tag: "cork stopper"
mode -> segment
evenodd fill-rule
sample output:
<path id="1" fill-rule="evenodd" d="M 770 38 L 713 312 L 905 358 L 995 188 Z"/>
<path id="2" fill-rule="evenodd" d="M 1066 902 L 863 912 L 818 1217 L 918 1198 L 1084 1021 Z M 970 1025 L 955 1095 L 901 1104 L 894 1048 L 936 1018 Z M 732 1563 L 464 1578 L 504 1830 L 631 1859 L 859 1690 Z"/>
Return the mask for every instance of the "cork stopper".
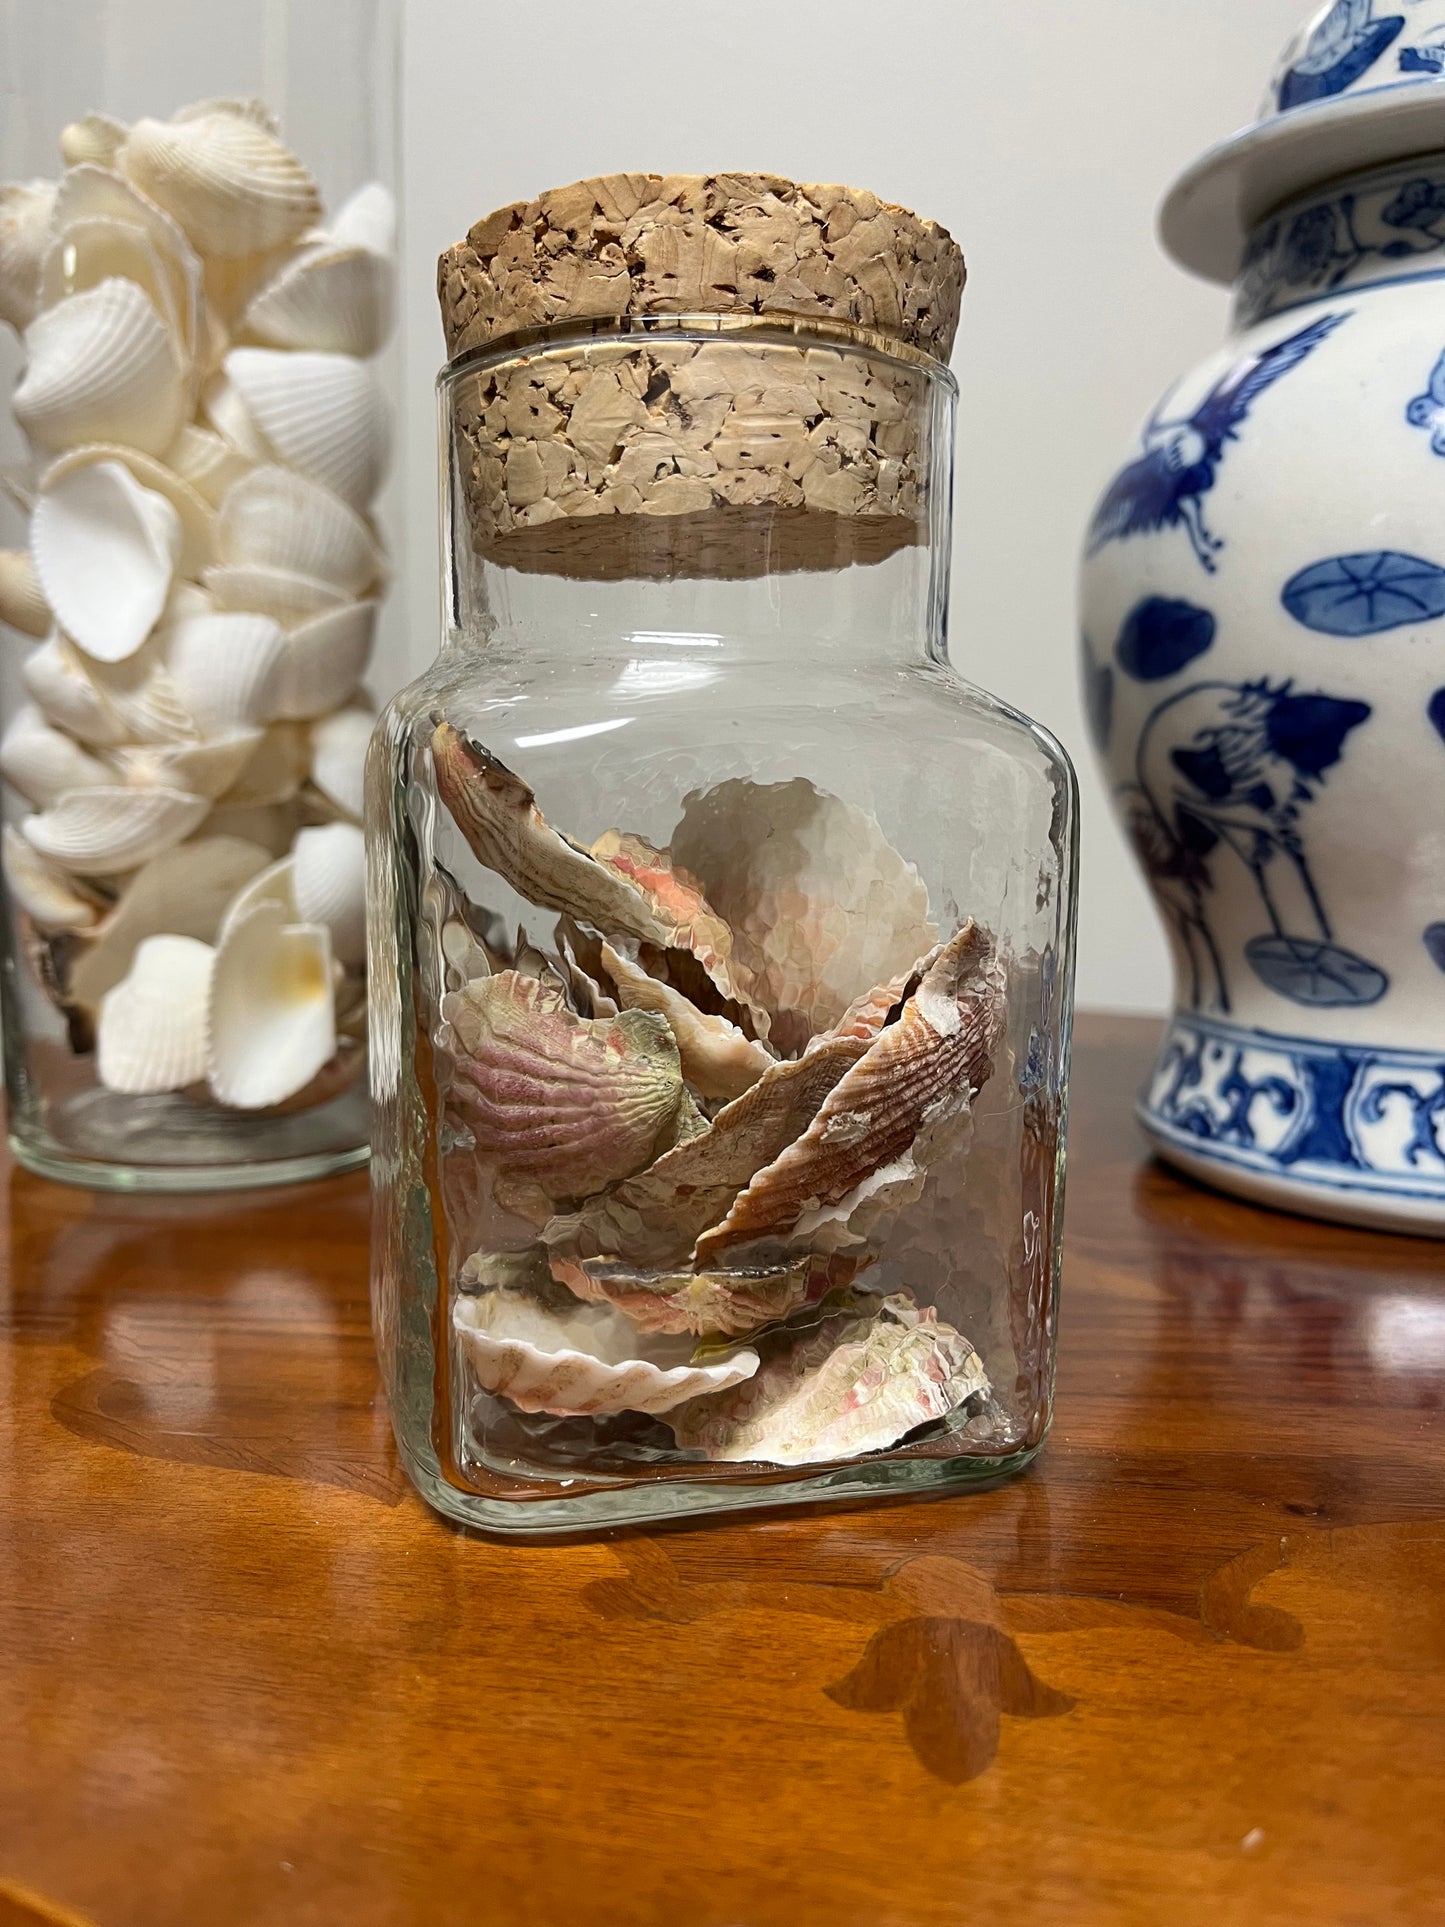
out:
<path id="1" fill-rule="evenodd" d="M 587 575 L 750 574 L 763 567 L 824 567 L 881 557 L 924 537 L 930 464 L 927 357 L 946 362 L 956 333 L 965 272 L 962 253 L 944 229 L 859 189 L 793 183 L 770 175 L 668 176 L 633 174 L 582 181 L 490 214 L 439 261 L 439 295 L 450 357 L 526 335 L 515 358 L 458 378 L 453 403 L 474 546 L 510 566 Z M 735 334 L 701 342 L 646 331 L 557 344 L 534 341 L 539 328 L 678 315 L 825 324 L 790 348 Z M 652 526 L 581 526 L 617 516 L 645 518 Z"/>

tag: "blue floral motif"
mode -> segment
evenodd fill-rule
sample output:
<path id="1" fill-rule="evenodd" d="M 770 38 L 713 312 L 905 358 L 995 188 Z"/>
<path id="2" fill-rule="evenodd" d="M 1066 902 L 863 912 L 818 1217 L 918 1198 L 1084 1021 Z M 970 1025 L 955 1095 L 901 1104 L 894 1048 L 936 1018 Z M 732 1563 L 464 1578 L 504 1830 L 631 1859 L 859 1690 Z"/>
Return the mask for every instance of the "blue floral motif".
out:
<path id="1" fill-rule="evenodd" d="M 1138 604 L 1126 620 L 1114 650 L 1121 669 L 1138 681 L 1162 681 L 1182 671 L 1212 647 L 1216 633 L 1216 620 L 1212 613 L 1187 601 L 1150 597 Z"/>
<path id="2" fill-rule="evenodd" d="M 1287 583 L 1281 595 L 1285 609 L 1305 627 L 1333 637 L 1359 638 L 1433 621 L 1445 614 L 1445 569 L 1428 561 L 1393 551 L 1376 551 L 1331 558 L 1301 571 Z"/>
<path id="3" fill-rule="evenodd" d="M 1266 221 L 1252 233 L 1241 270 L 1237 313 L 1245 326 L 1321 293 L 1332 293 L 1364 269 L 1424 259 L 1445 249 L 1445 182 L 1421 174 L 1401 184 L 1397 170 L 1381 188 L 1341 192 Z"/>
<path id="4" fill-rule="evenodd" d="M 1401 72 L 1407 74 L 1423 74 L 1437 78 L 1445 73 L 1445 45 L 1435 44 L 1400 50 L 1399 67 Z"/>
<path id="5" fill-rule="evenodd" d="M 1305 52 L 1282 77 L 1278 91 L 1278 104 L 1281 111 L 1340 94 L 1361 78 L 1396 40 L 1406 24 L 1404 15 L 1394 15 L 1377 20 L 1373 17 L 1373 0 L 1339 0 L 1312 34 Z"/>
<path id="6" fill-rule="evenodd" d="M 1442 355 L 1432 371 L 1426 393 L 1411 399 L 1406 412 L 1409 425 L 1430 431 L 1432 451 L 1438 456 L 1445 457 L 1445 354 Z"/>
<path id="7" fill-rule="evenodd" d="M 1445 741 L 1445 687 L 1434 693 L 1427 707 L 1427 714 L 1441 738 Z"/>
<path id="8" fill-rule="evenodd" d="M 1399 229 L 1415 229 L 1435 236 L 1436 227 L 1445 216 L 1445 186 L 1426 177 L 1417 177 L 1404 185 L 1382 213 L 1381 218 L 1386 224 Z"/>

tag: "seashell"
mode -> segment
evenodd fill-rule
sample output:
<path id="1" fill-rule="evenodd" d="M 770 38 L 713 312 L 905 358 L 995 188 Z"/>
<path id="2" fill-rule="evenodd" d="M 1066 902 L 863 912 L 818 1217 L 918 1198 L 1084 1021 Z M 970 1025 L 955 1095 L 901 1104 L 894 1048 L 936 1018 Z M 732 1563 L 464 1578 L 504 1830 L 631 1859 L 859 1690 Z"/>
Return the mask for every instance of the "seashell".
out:
<path id="1" fill-rule="evenodd" d="M 48 276 L 47 299 L 77 290 L 70 284 L 81 270 L 79 259 L 72 265 L 64 259 L 64 249 L 83 231 L 89 238 L 92 264 L 102 264 L 110 248 L 120 245 L 122 236 L 139 237 L 148 247 L 137 254 L 132 240 L 127 258 L 142 263 L 140 280 L 188 356 L 195 357 L 202 341 L 202 266 L 184 233 L 171 217 L 106 165 L 81 164 L 71 168 L 59 185 L 49 232 L 49 244 L 42 281 Z M 102 227 L 121 232 L 108 238 L 98 230 Z M 137 279 L 133 268 L 126 270 L 125 278 Z"/>
<path id="2" fill-rule="evenodd" d="M 990 1077 L 1003 1014 L 1002 990 L 992 940 L 971 920 L 942 950 L 893 1025 L 886 1027 L 830 1093 L 805 1133 L 752 1179 L 723 1220 L 698 1239 L 695 1259 L 702 1268 L 726 1261 L 724 1254 L 765 1239 L 806 1240 L 823 1249 L 864 1240 L 883 1213 L 918 1196 L 926 1170 L 953 1145 L 949 1126 L 969 1112 L 973 1098 Z"/>
<path id="3" fill-rule="evenodd" d="M 279 121 L 273 110 L 263 101 L 253 96 L 213 96 L 191 103 L 175 111 L 171 118 L 172 124 L 181 124 L 220 114 L 235 116 L 253 123 L 274 136 L 279 134 Z"/>
<path id="4" fill-rule="evenodd" d="M 45 862 L 15 827 L 6 824 L 0 844 L 3 855 L 3 875 L 12 899 L 43 933 L 88 932 L 98 923 L 103 906 L 101 901 Z"/>
<path id="5" fill-rule="evenodd" d="M 875 818 L 798 778 L 769 786 L 738 778 L 688 798 L 671 846 L 672 859 L 696 877 L 712 905 L 732 929 L 736 959 L 751 980 L 754 993 L 773 1013 L 795 1013 L 804 1035 L 829 1030 L 854 999 L 910 965 L 937 941 L 923 878 L 884 838 Z"/>
<path id="6" fill-rule="evenodd" d="M 307 577 L 251 565 L 219 565 L 205 571 L 205 585 L 218 610 L 264 614 L 286 629 L 296 628 L 314 616 L 342 606 L 348 599 L 343 592 L 328 584 Z"/>
<path id="7" fill-rule="evenodd" d="M 233 806 L 224 798 L 213 810 L 206 826 L 208 834 L 235 839 L 258 846 L 264 850 L 268 861 L 280 860 L 290 849 L 301 821 L 301 801 L 255 805 L 249 803 Z"/>
<path id="8" fill-rule="evenodd" d="M 897 1021 L 907 1000 L 914 995 L 924 977 L 942 955 L 943 946 L 938 945 L 916 964 L 911 971 L 899 974 L 856 999 L 835 1026 L 835 1033 L 856 1037 L 871 1044 L 889 1023 Z"/>
<path id="9" fill-rule="evenodd" d="M 106 459 L 50 475 L 44 480 L 31 523 L 31 554 L 44 594 L 66 636 L 97 661 L 118 662 L 138 650 L 163 610 L 183 541 L 180 518 L 168 500 L 138 483 L 127 466 Z"/>
<path id="10" fill-rule="evenodd" d="M 296 904 L 294 859 L 288 852 L 251 877 L 228 905 L 220 925 L 220 942 L 224 942 L 229 933 L 255 910 L 263 906 L 275 909 L 287 926 L 301 922 Z"/>
<path id="11" fill-rule="evenodd" d="M 174 934 L 214 944 L 228 906 L 242 888 L 269 864 L 267 850 L 231 836 L 209 834 L 168 850 L 138 870 L 128 882 L 115 905 L 94 933 L 94 940 L 76 962 L 69 987 L 78 1003 L 97 1010 L 106 992 L 125 978 L 139 943 L 158 934 Z"/>
<path id="12" fill-rule="evenodd" d="M 147 938 L 138 946 L 127 976 L 103 996 L 96 1028 L 96 1073 L 101 1086 L 119 1093 L 145 1096 L 182 1089 L 205 1076 L 208 999 L 216 952 L 208 945 L 183 935 L 161 934 Z"/>
<path id="13" fill-rule="evenodd" d="M 0 774 L 13 789 L 39 809 L 49 809 L 68 793 L 114 782 L 113 772 L 65 733 L 52 727 L 35 704 L 23 704 L 16 712 L 0 740 Z"/>
<path id="14" fill-rule="evenodd" d="M 84 876 L 105 876 L 134 870 L 191 834 L 206 816 L 209 806 L 205 799 L 184 792 L 160 788 L 141 790 L 96 785 L 65 797 L 53 807 L 27 819 L 21 828 L 33 847 L 59 867 Z"/>
<path id="15" fill-rule="evenodd" d="M 111 758 L 126 785 L 143 788 L 158 786 L 179 789 L 213 800 L 228 794 L 250 762 L 263 738 L 262 729 L 239 727 L 206 740 L 192 743 L 121 746 Z"/>
<path id="16" fill-rule="evenodd" d="M 396 199 L 381 182 L 370 182 L 355 191 L 339 208 L 325 229 L 327 239 L 338 248 L 358 247 L 383 257 L 392 257 L 396 252 L 397 222 Z"/>
<path id="17" fill-rule="evenodd" d="M 27 550 L 0 551 L 0 621 L 26 635 L 39 638 L 49 634 L 53 619 Z"/>
<path id="18" fill-rule="evenodd" d="M 193 488 L 212 509 L 219 509 L 230 491 L 249 471 L 249 459 L 215 431 L 193 424 L 185 425 L 167 455 L 176 474 Z"/>
<path id="19" fill-rule="evenodd" d="M 639 1334 L 619 1313 L 603 1307 L 577 1305 L 559 1314 L 514 1291 L 459 1297 L 452 1316 L 461 1349 L 482 1389 L 507 1398 L 523 1411 L 587 1417 L 632 1410 L 658 1415 L 699 1394 L 721 1392 L 747 1379 L 758 1367 L 758 1354 L 743 1350 L 713 1364 L 693 1366 L 689 1340 Z"/>
<path id="20" fill-rule="evenodd" d="M 678 1049 L 663 1019 L 639 1011 L 609 1019 L 583 1020 L 571 1013 L 560 985 L 507 970 L 445 995 L 440 1009 L 455 1041 L 455 1091 L 481 1156 L 493 1164 L 507 1187 L 553 1198 L 584 1198 L 648 1165 L 675 1126 L 683 1091 Z"/>
<path id="21" fill-rule="evenodd" d="M 181 531 L 181 547 L 175 568 L 180 576 L 198 577 L 212 558 L 216 517 L 211 507 L 190 484 L 154 457 L 135 449 L 114 444 L 95 444 L 69 451 L 52 463 L 41 478 L 40 489 L 42 496 L 60 481 L 81 471 L 111 462 L 123 467 L 138 484 L 165 499 L 178 515 Z M 180 585 L 173 584 L 173 595 Z"/>
<path id="22" fill-rule="evenodd" d="M 759 1268 L 697 1273 L 690 1271 L 641 1271 L 604 1259 L 571 1260 L 560 1256 L 552 1259 L 551 1274 L 583 1301 L 614 1305 L 638 1330 L 702 1336 L 742 1336 L 821 1300 L 831 1291 L 850 1284 L 863 1266 L 853 1258 L 802 1253 L 783 1262 Z"/>
<path id="23" fill-rule="evenodd" d="M 105 441 L 125 442 L 144 452 L 158 454 L 175 438 L 187 406 L 186 368 L 173 337 L 148 295 L 133 281 L 111 277 L 39 313 L 24 332 L 27 368 L 11 399 L 14 415 L 35 447 L 54 452 Z"/>
<path id="24" fill-rule="evenodd" d="M 865 1307 L 847 1307 L 769 1345 L 758 1372 L 743 1386 L 674 1410 L 668 1419 L 681 1448 L 704 1451 L 710 1460 L 800 1466 L 855 1459 L 893 1446 L 923 1425 L 941 1421 L 990 1386 L 982 1361 L 960 1333 L 901 1293 Z"/>
<path id="25" fill-rule="evenodd" d="M 187 619 L 165 632 L 162 639 L 167 667 L 181 702 L 195 719 L 203 736 L 270 721 L 275 714 L 282 667 L 284 636 L 278 625 L 265 616 L 216 612 Z"/>
<path id="26" fill-rule="evenodd" d="M 371 654 L 379 606 L 374 600 L 347 604 L 314 617 L 285 634 L 272 712 L 279 718 L 302 720 L 317 718 L 341 707 L 357 691 Z"/>
<path id="27" fill-rule="evenodd" d="M 0 184 L 0 317 L 22 332 L 31 324 L 38 308 L 40 263 L 46 246 L 57 190 L 55 183 L 39 181 Z"/>
<path id="28" fill-rule="evenodd" d="M 724 1217 L 748 1182 L 805 1132 L 834 1088 L 869 1048 L 863 1041 L 844 1037 L 820 1038 L 800 1059 L 776 1062 L 744 1095 L 720 1111 L 707 1131 L 667 1152 L 653 1166 L 584 1204 L 576 1214 L 554 1218 L 542 1234 L 555 1259 L 607 1257 L 635 1269 L 687 1268 L 697 1240 Z"/>
<path id="29" fill-rule="evenodd" d="M 235 485 L 223 503 L 216 530 L 216 556 L 223 565 L 258 567 L 328 585 L 348 595 L 361 596 L 382 576 L 382 559 L 369 524 L 332 492 L 287 470 L 268 464 L 254 470 Z"/>
<path id="30" fill-rule="evenodd" d="M 364 814 L 364 778 L 366 755 L 376 720 L 369 711 L 353 707 L 341 710 L 317 723 L 312 730 L 311 778 L 322 795 L 349 817 L 359 822 Z"/>
<path id="31" fill-rule="evenodd" d="M 188 280 L 164 257 L 147 231 L 130 223 L 98 216 L 73 222 L 51 243 L 41 264 L 39 286 L 42 309 L 51 310 L 77 295 L 97 289 L 110 279 L 138 286 L 171 334 L 178 351 L 178 364 L 185 376 L 184 405 L 188 408 L 194 397 L 188 362 L 195 350 L 199 315 L 200 268 L 192 256 L 192 279 Z"/>
<path id="32" fill-rule="evenodd" d="M 233 784 L 219 800 L 224 809 L 233 810 L 288 803 L 297 795 L 309 771 L 311 750 L 308 732 L 298 724 L 283 722 L 272 724 L 257 734 L 259 739 Z"/>
<path id="33" fill-rule="evenodd" d="M 114 160 L 119 172 L 173 217 L 202 254 L 230 258 L 274 248 L 294 238 L 319 218 L 320 200 L 313 178 L 266 125 L 227 104 L 167 123 L 146 119 L 136 122 Z"/>
<path id="34" fill-rule="evenodd" d="M 323 243 L 305 249 L 284 265 L 277 276 L 254 297 L 244 314 L 243 329 L 249 339 L 274 348 L 368 357 L 380 352 L 394 325 L 396 269 L 390 259 L 359 246 L 346 247 Z"/>
<path id="35" fill-rule="evenodd" d="M 127 726 L 92 677 L 82 657 L 67 641 L 55 636 L 30 653 L 21 672 L 28 693 L 49 722 L 92 747 L 107 747 L 124 741 Z"/>
<path id="36" fill-rule="evenodd" d="M 107 114 L 94 112 L 66 126 L 60 135 L 60 151 L 68 168 L 92 165 L 109 170 L 129 131 L 127 124 Z"/>
<path id="37" fill-rule="evenodd" d="M 223 370 L 214 374 L 202 389 L 201 412 L 211 429 L 251 463 L 262 464 L 273 462 L 274 458 L 239 392 Z"/>
<path id="38" fill-rule="evenodd" d="M 751 1039 L 725 1017 L 703 1014 L 692 1002 L 604 943 L 601 949 L 602 961 L 616 988 L 622 1008 L 656 1012 L 666 1019 L 679 1047 L 684 1078 L 702 1097 L 731 1099 L 740 1096 L 777 1061 L 765 1046 Z"/>
<path id="39" fill-rule="evenodd" d="M 309 1086 L 337 1052 L 330 939 L 324 926 L 292 923 L 279 905 L 264 901 L 227 925 L 219 944 L 211 987 L 207 1067 L 212 1094 L 221 1105 L 242 1110 L 265 1109 L 284 1102 Z"/>
<path id="40" fill-rule="evenodd" d="M 348 969 L 364 962 L 366 951 L 366 906 L 365 843 L 362 831 L 350 824 L 334 824 L 301 830 L 296 840 L 292 861 L 292 887 L 297 913 L 301 922 L 324 924 L 330 931 L 334 956 Z"/>
<path id="41" fill-rule="evenodd" d="M 374 369 L 350 356 L 244 347 L 235 349 L 225 357 L 224 370 L 266 443 L 284 463 L 360 509 L 373 499 L 384 476 L 390 452 L 390 429 L 385 401 Z"/>
<path id="42" fill-rule="evenodd" d="M 170 673 L 161 636 L 155 634 L 122 663 L 88 665 L 89 678 L 105 699 L 109 710 L 119 718 L 127 738 L 135 744 L 166 745 L 197 742 L 201 733 L 193 714 L 182 699 Z"/>

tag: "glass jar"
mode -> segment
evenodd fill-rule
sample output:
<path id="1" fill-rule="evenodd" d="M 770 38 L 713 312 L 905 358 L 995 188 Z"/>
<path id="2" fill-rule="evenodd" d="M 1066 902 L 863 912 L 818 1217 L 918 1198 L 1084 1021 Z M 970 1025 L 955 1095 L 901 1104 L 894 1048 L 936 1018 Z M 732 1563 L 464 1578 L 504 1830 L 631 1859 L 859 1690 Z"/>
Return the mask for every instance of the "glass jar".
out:
<path id="1" fill-rule="evenodd" d="M 167 1191 L 270 1183 L 345 1168 L 367 1157 L 361 766 L 376 709 L 364 686 L 391 570 L 378 508 L 387 478 L 395 385 L 396 21 L 389 0 L 241 0 L 220 10 L 149 0 L 59 0 L 4 11 L 0 58 L 12 89 L 0 132 L 0 299 L 13 400 L 1 423 L 0 617 L 27 644 L 4 652 L 4 1034 L 10 1134 L 17 1157 L 36 1172 L 99 1186 Z"/>
<path id="2" fill-rule="evenodd" d="M 954 675 L 946 653 L 955 383 L 945 366 L 962 279 L 913 325 L 838 320 L 825 299 L 800 316 L 776 280 L 756 313 L 732 280 L 707 311 L 660 312 L 644 275 L 601 317 L 585 292 L 527 328 L 517 255 L 549 224 L 569 238 L 535 250 L 537 274 L 574 287 L 628 225 L 633 262 L 669 226 L 683 254 L 703 226 L 742 253 L 758 221 L 798 228 L 822 251 L 848 215 L 892 223 L 891 255 L 909 291 L 950 240 L 868 197 L 735 176 L 722 182 L 631 178 L 571 189 L 485 221 L 442 265 L 453 356 L 439 383 L 444 452 L 446 633 L 439 660 L 383 713 L 369 760 L 375 1324 L 400 1450 L 421 1493 L 451 1518 L 529 1534 L 794 1501 L 940 1489 L 1019 1469 L 1041 1446 L 1051 1415 L 1075 901 L 1075 785 L 1067 758 L 1045 731 Z"/>

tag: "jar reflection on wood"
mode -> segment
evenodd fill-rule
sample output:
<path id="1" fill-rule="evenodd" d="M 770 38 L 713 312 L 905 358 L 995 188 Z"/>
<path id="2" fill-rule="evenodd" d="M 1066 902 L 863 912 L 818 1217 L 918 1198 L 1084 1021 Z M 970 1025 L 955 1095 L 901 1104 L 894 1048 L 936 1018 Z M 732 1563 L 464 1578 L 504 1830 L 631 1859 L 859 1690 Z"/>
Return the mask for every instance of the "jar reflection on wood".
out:
<path id="1" fill-rule="evenodd" d="M 1019 1467 L 1041 1444 L 1050 1414 L 1074 901 L 1074 791 L 1067 760 L 1042 731 L 953 676 L 946 644 L 954 385 L 947 372 L 963 264 L 943 231 L 865 195 L 756 177 L 629 177 L 585 184 L 491 216 L 442 261 L 450 362 L 439 384 L 447 482 L 447 634 L 439 662 L 382 717 L 369 768 L 377 1333 L 402 1454 L 422 1493 L 452 1517 L 529 1532 L 836 1495 L 926 1489 Z"/>

